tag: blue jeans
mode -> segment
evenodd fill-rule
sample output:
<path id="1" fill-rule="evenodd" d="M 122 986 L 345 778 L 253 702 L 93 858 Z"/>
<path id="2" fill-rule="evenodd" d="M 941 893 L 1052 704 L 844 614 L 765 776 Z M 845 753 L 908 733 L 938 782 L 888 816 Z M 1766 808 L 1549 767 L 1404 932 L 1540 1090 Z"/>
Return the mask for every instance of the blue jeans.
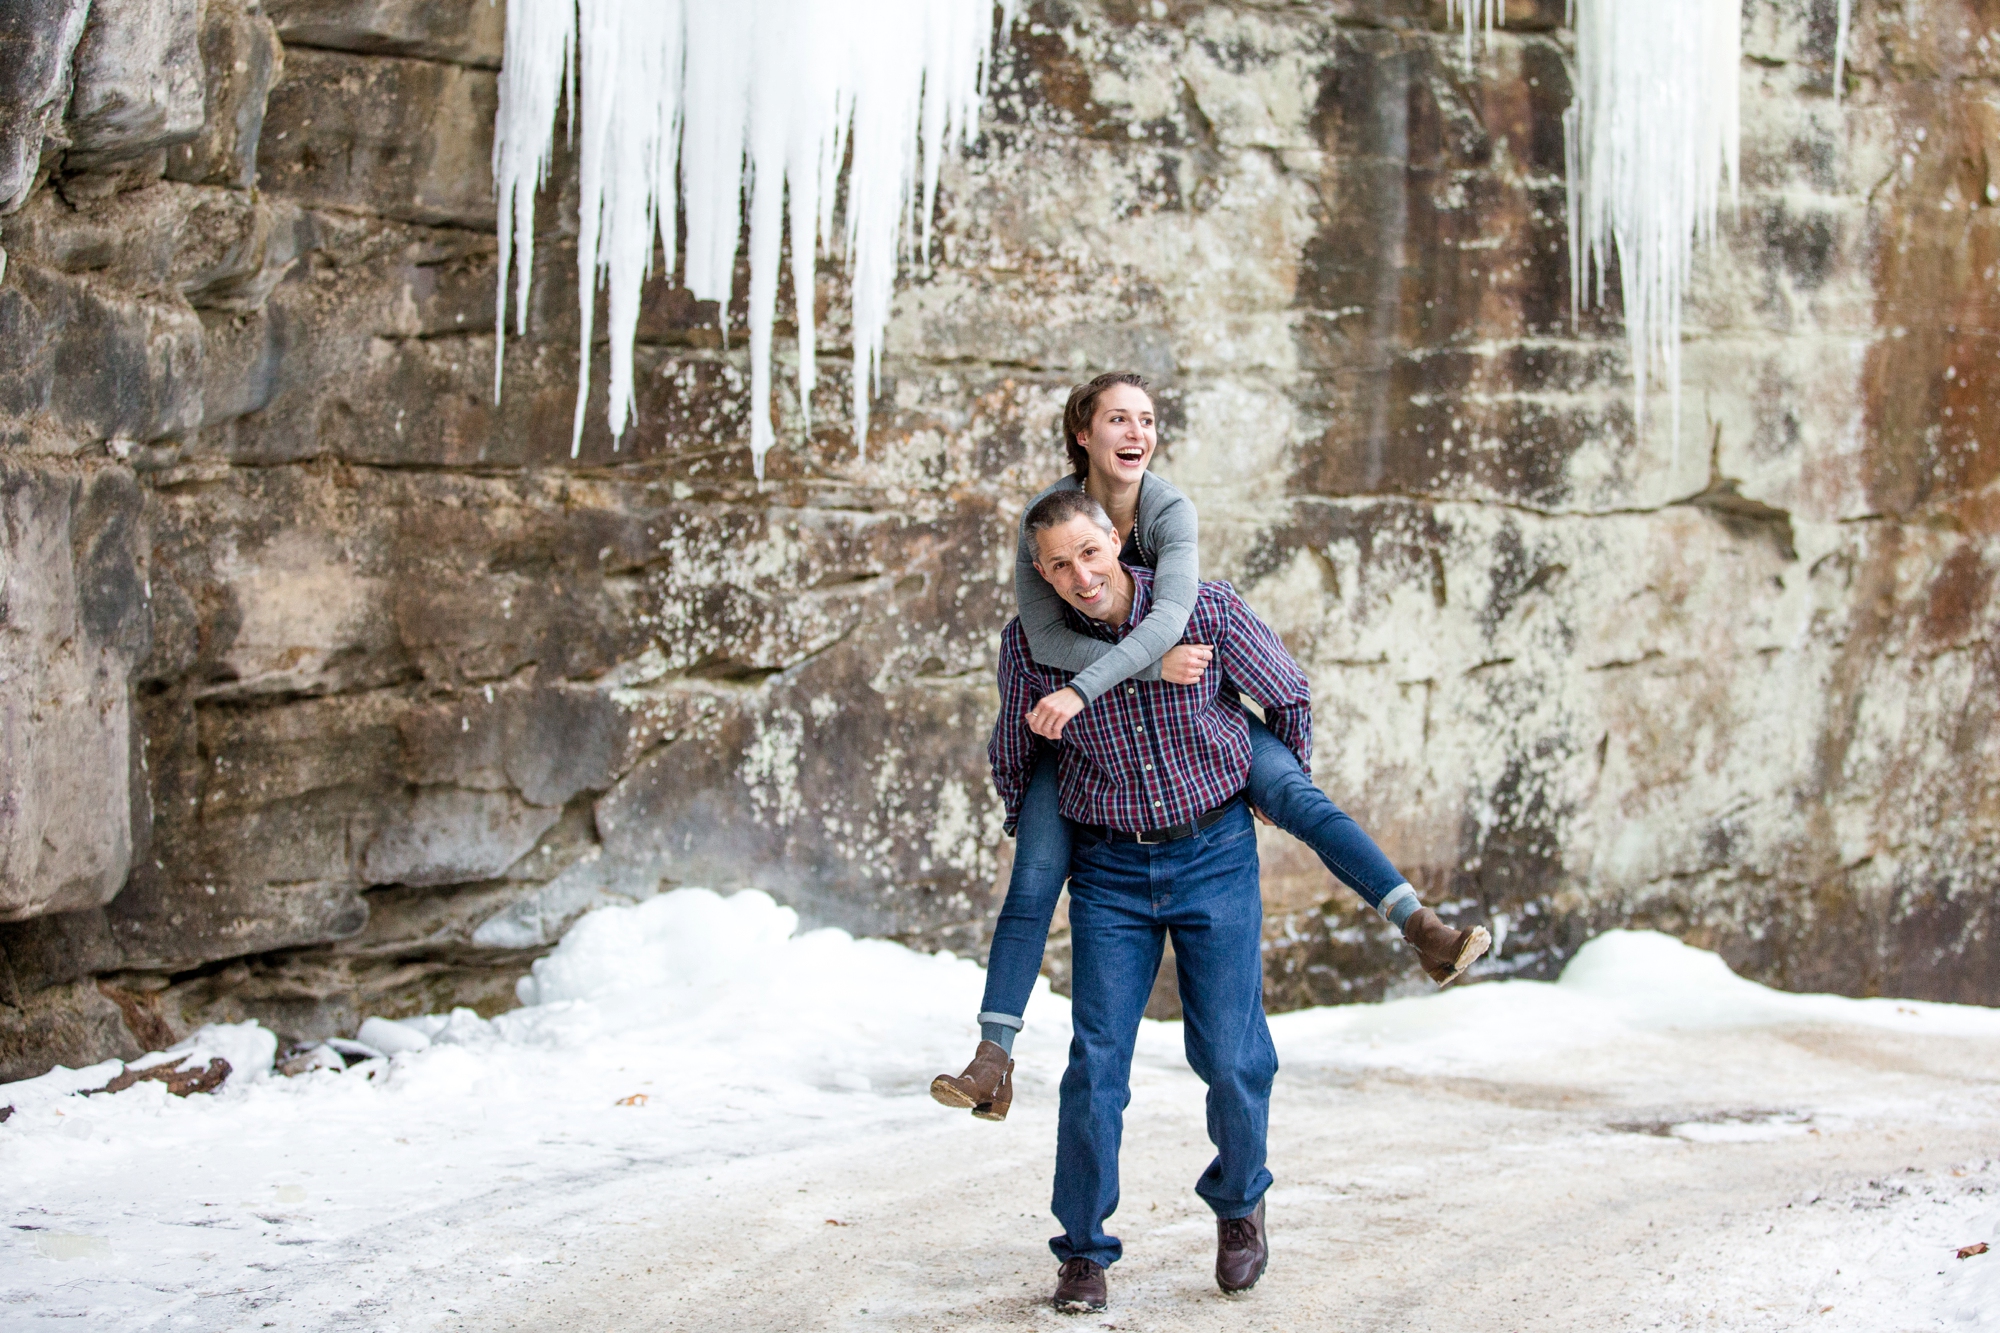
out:
<path id="1" fill-rule="evenodd" d="M 1021 806 L 1016 833 L 1016 852 L 1007 894 L 999 913 L 990 952 L 982 1012 L 1021 1018 L 1039 971 L 1052 915 L 1070 866 L 1071 833 L 1058 808 L 1057 760 L 1054 746 L 1044 746 Z M 1376 909 L 1405 879 L 1354 820 L 1342 811 L 1306 776 L 1292 750 L 1253 717 L 1248 719 L 1253 759 L 1246 790 L 1251 803 L 1313 850 L 1334 875 Z"/>
<path id="2" fill-rule="evenodd" d="M 1273 1181 L 1265 1164 L 1270 1092 L 1278 1061 L 1263 1011 L 1262 912 L 1255 830 L 1248 809 L 1240 803 L 1209 829 L 1166 844 L 1142 845 L 1077 836 L 1072 868 L 1070 921 L 1074 955 L 1070 1061 L 1061 1085 L 1053 1211 L 1065 1231 L 1050 1242 L 1058 1259 L 1082 1257 L 1107 1266 L 1122 1255 L 1121 1243 L 1102 1229 L 1119 1202 L 1118 1158 L 1136 1033 L 1162 958 L 1162 940 L 1171 935 L 1176 959 L 1188 1063 L 1207 1085 L 1207 1129 L 1218 1153 L 1194 1186 L 1220 1219 L 1247 1216 Z"/>

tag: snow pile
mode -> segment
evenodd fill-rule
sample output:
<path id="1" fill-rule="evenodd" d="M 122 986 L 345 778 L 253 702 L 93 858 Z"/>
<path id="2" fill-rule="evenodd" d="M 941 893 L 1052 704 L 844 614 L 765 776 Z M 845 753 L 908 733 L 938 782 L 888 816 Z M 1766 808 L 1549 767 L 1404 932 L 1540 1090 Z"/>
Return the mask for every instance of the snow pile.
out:
<path id="1" fill-rule="evenodd" d="M 528 1050 L 647 1053 L 713 1080 L 709 1086 L 785 1099 L 815 1085 L 867 1091 L 879 1082 L 907 1088 L 927 1081 L 940 1068 L 964 1059 L 985 979 L 977 964 L 945 954 L 924 955 L 888 941 L 856 938 L 834 928 L 799 933 L 797 914 L 755 889 L 724 898 L 704 888 L 680 889 L 636 905 L 603 907 L 583 917 L 517 987 L 523 1007 L 488 1020 L 467 1009 L 397 1021 L 370 1016 L 352 1041 L 336 1044 L 349 1052 L 391 1058 L 447 1047 L 464 1047 L 496 1062 Z M 1050 999 L 1040 983 L 1040 1022 L 1060 1024 L 1061 1002 Z"/>
<path id="2" fill-rule="evenodd" d="M 183 1061 L 185 1069 L 203 1068 L 216 1058 L 224 1059 L 230 1067 L 229 1083 L 236 1084 L 258 1081 L 269 1076 L 277 1050 L 277 1037 L 254 1020 L 231 1024 L 204 1025 L 189 1037 L 164 1051 L 151 1053 L 130 1063 L 127 1068 L 141 1070 Z"/>
<path id="3" fill-rule="evenodd" d="M 853 292 L 853 412 L 857 437 L 864 438 L 907 216 L 917 211 L 925 253 L 943 153 L 970 138 L 984 89 L 994 31 L 995 0 L 744 0 L 728 5 L 683 0 L 510 0 L 494 154 L 501 251 L 499 332 L 504 343 L 507 275 L 515 271 L 517 324 L 525 332 L 534 243 L 534 195 L 548 172 L 559 108 L 567 96 L 572 130 L 580 138 L 579 287 L 583 345 L 572 454 L 580 441 L 589 384 L 596 288 L 607 285 L 611 368 L 607 418 L 616 438 L 633 420 L 632 357 L 641 289 L 659 242 L 667 273 L 677 266 L 677 223 L 686 221 L 685 282 L 697 299 L 721 302 L 725 324 L 732 293 L 744 195 L 748 195 L 753 456 L 758 477 L 770 444 L 771 347 L 782 240 L 789 230 L 803 410 L 814 386 L 814 261 L 820 246 L 830 247 L 845 162 L 844 253 Z M 1001 0 L 1001 30 L 1011 22 L 1012 0 Z"/>
<path id="4" fill-rule="evenodd" d="M 728 1083 L 777 1091 L 815 1083 L 865 1090 L 879 1081 L 906 1087 L 925 1085 L 938 1068 L 963 1060 L 985 980 L 977 964 L 945 954 L 925 955 L 885 940 L 857 939 L 835 928 L 798 933 L 796 914 L 755 889 L 724 898 L 706 889 L 681 889 L 633 906 L 610 906 L 587 914 L 518 986 L 523 1007 L 485 1023 L 464 1010 L 449 1019 L 418 1019 L 434 1042 L 566 1047 L 604 1040 L 639 1042 L 699 1064 Z M 1042 982 L 1039 1018 L 1060 1023 L 1060 1001 L 1052 1003 Z"/>
<path id="5" fill-rule="evenodd" d="M 1513 1066 L 1574 1050 L 1666 1033 L 1780 1026 L 1850 1026 L 1935 1035 L 2000 1038 L 2000 1011 L 1961 1005 L 1781 992 L 1739 977 L 1717 956 L 1657 932 L 1616 930 L 1597 936 L 1576 953 L 1555 983 L 1515 980 L 1454 988 L 1435 995 L 1273 1016 L 1272 1028 L 1283 1058 L 1357 1067 L 1393 1067 L 1428 1073 Z"/>

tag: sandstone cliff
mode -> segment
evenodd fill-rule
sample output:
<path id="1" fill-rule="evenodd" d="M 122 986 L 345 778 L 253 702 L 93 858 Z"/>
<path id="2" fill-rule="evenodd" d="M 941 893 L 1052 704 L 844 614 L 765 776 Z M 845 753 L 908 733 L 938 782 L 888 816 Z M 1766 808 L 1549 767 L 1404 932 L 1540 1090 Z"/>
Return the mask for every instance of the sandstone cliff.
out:
<path id="1" fill-rule="evenodd" d="M 934 268 L 901 286 L 882 395 L 865 441 L 847 432 L 844 287 L 836 264 L 822 280 L 820 388 L 809 433 L 788 401 L 764 487 L 750 479 L 741 320 L 657 280 L 639 334 L 639 425 L 615 452 L 599 418 L 568 458 L 575 363 L 572 163 L 553 174 L 528 335 L 508 342 L 504 398 L 492 401 L 495 246 L 490 156 L 501 11 L 481 0 L 12 0 L 0 9 L 0 999 L 0 1078 L 154 1045 L 204 1018 L 254 1016 L 295 1038 L 351 1029 L 363 1014 L 506 1005 L 519 970 L 589 905 L 677 884 L 764 887 L 816 923 L 978 952 L 1007 852 L 982 761 L 1017 506 L 1060 466 L 1051 431 L 1069 383 L 1114 364 L 1156 377 L 1165 418 L 1163 469 L 1201 504 L 1207 570 L 1233 580 L 1285 635 L 1320 694 L 1318 775 L 1435 902 L 1495 925 L 1497 969 L 1545 976 L 1597 928 L 1660 925 L 1781 986 L 2000 1002 L 2000 600 L 2000 8 L 1990 0 L 1860 3 L 1840 105 L 1831 96 L 1833 0 L 1744 0 L 1744 202 L 1698 276 L 1678 437 L 1659 397 L 1639 438 L 1615 311 L 1570 319 L 1560 115 L 1568 99 L 1560 2 L 1513 0 L 1507 29 L 1469 70 L 1440 5 L 1411 0 L 1034 3 L 1013 33 L 975 150 L 947 171 Z M 1265 837 L 1270 993 L 1284 1006 L 1380 995 L 1414 974 L 1385 932 L 1292 842 Z"/>

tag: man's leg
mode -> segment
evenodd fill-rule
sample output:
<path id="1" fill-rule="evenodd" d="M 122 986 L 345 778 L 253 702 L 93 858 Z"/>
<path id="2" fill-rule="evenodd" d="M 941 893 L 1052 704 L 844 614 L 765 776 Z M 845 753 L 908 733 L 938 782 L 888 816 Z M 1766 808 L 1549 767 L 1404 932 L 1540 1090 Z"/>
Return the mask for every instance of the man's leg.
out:
<path id="1" fill-rule="evenodd" d="M 1208 1131 L 1218 1153 L 1195 1187 L 1220 1219 L 1244 1218 L 1254 1212 L 1272 1178 L 1265 1164 L 1270 1092 L 1278 1061 L 1264 1015 L 1261 945 L 1262 913 L 1254 826 L 1247 810 L 1240 809 L 1207 830 L 1174 846 L 1173 883 L 1165 918 L 1173 938 L 1184 1018 L 1184 1037 L 1189 1064 L 1206 1083 Z"/>
<path id="2" fill-rule="evenodd" d="M 1152 849 L 1132 844 L 1098 842 L 1079 836 L 1071 865 L 1072 1013 L 1073 1038 L 1069 1064 L 1061 1084 L 1053 1210 L 1065 1231 L 1049 1243 L 1058 1259 L 1085 1258 L 1107 1267 L 1123 1253 L 1119 1242 L 1102 1228 L 1119 1201 L 1118 1155 L 1122 1136 L 1122 1115 L 1129 1101 L 1129 1071 L 1137 1031 L 1162 955 L 1163 931 L 1153 915 L 1149 870 Z"/>

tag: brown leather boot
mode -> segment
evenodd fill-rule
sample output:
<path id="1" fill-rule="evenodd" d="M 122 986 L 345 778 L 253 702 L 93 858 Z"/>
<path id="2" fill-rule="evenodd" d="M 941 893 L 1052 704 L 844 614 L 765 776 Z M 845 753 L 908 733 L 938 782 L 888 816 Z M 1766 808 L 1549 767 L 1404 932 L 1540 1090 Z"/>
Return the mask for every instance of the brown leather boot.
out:
<path id="1" fill-rule="evenodd" d="M 1268 1247 L 1265 1228 L 1265 1202 L 1261 1198 L 1252 1214 L 1238 1219 L 1218 1220 L 1218 1246 L 1215 1271 L 1218 1285 L 1224 1292 L 1240 1292 L 1253 1287 L 1262 1276 L 1268 1263 Z"/>
<path id="2" fill-rule="evenodd" d="M 1432 909 L 1425 906 L 1407 918 L 1403 928 L 1404 937 L 1417 951 L 1426 974 L 1441 988 L 1455 980 L 1491 947 L 1491 937 L 1486 928 L 1477 926 L 1464 930 L 1455 930 L 1445 924 Z"/>
<path id="3" fill-rule="evenodd" d="M 1065 1313 L 1101 1312 L 1108 1305 L 1108 1287 L 1105 1269 L 1093 1261 L 1079 1257 L 1066 1260 L 1059 1269 L 1059 1278 L 1051 1303 L 1057 1311 Z"/>
<path id="4" fill-rule="evenodd" d="M 996 1043 L 981 1040 L 972 1059 L 961 1075 L 940 1075 L 933 1080 L 931 1091 L 934 1100 L 945 1106 L 989 1111 L 982 1118 L 1003 1120 L 1012 1097 L 1011 1077 L 1013 1062 L 1004 1049 Z"/>
<path id="5" fill-rule="evenodd" d="M 973 1107 L 972 1114 L 976 1118 L 997 1122 L 1006 1120 L 1013 1096 L 1012 1079 L 1013 1062 L 1010 1060 L 999 1084 L 990 1101 Z"/>

